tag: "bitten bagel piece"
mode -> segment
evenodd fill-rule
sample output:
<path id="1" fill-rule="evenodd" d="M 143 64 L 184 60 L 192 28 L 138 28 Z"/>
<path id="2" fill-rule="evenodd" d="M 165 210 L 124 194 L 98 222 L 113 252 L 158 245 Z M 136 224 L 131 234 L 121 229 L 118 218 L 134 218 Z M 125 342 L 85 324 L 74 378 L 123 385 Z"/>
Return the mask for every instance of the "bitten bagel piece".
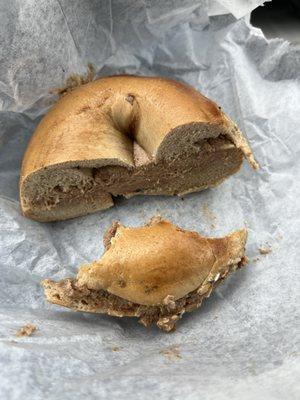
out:
<path id="1" fill-rule="evenodd" d="M 215 103 L 205 97 L 188 85 L 168 79 L 156 77 L 115 76 L 100 79 L 83 85 L 68 93 L 58 101 L 41 121 L 32 137 L 23 160 L 20 184 L 21 207 L 25 216 L 41 221 L 50 221 L 67 219 L 113 206 L 112 196 L 122 195 L 128 197 L 139 194 L 162 195 L 182 194 L 212 187 L 220 183 L 228 176 L 238 171 L 244 155 L 255 169 L 257 166 L 247 142 L 237 127 L 221 110 Z"/>
<path id="2" fill-rule="evenodd" d="M 105 252 L 100 260 L 80 268 L 76 279 L 67 279 L 57 282 L 50 280 L 44 280 L 43 284 L 48 301 L 80 311 L 103 313 L 119 317 L 130 316 L 135 316 L 146 326 L 156 323 L 158 327 L 166 331 L 172 330 L 177 322 L 185 312 L 190 311 L 200 306 L 203 298 L 208 297 L 215 286 L 225 279 L 227 275 L 245 263 L 244 253 L 247 234 L 245 229 L 234 232 L 223 238 L 206 238 L 195 232 L 186 231 L 165 220 L 154 218 L 146 226 L 134 228 L 128 228 L 116 223 L 112 226 L 104 237 Z"/>

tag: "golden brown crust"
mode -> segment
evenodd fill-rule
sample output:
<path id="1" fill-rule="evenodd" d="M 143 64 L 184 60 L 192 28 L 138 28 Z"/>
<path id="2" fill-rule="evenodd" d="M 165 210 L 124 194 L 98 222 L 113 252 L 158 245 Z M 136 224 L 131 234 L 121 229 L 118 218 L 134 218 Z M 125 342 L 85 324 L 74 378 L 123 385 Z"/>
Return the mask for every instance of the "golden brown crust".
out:
<path id="1" fill-rule="evenodd" d="M 194 232 L 185 231 L 165 220 L 159 220 L 147 226 L 135 228 L 118 227 L 108 249 L 100 260 L 80 269 L 78 275 L 78 284 L 84 284 L 89 288 L 96 290 L 104 289 L 115 295 L 138 304 L 149 305 L 156 305 L 163 304 L 164 299 L 169 295 L 173 296 L 176 300 L 199 287 L 211 272 L 218 271 L 220 267 L 238 263 L 242 257 L 246 238 L 246 230 L 238 231 L 224 238 L 214 239 L 205 238 Z"/>
<path id="2" fill-rule="evenodd" d="M 161 328 L 168 331 L 172 329 L 185 311 L 191 311 L 200 306 L 203 298 L 209 296 L 214 287 L 224 279 L 229 273 L 244 264 L 244 255 L 247 232 L 243 230 L 237 231 L 223 238 L 205 238 L 195 232 L 186 231 L 162 219 L 155 219 L 145 226 L 137 228 L 128 228 L 114 224 L 106 239 L 106 251 L 99 261 L 80 268 L 76 280 L 64 280 L 58 283 L 48 280 L 43 282 L 47 298 L 50 302 L 82 311 L 104 313 L 117 316 L 138 316 L 143 324 L 148 325 L 154 322 Z"/>
<path id="3" fill-rule="evenodd" d="M 243 258 L 239 264 L 229 265 L 222 272 L 222 274 L 218 273 L 214 276 L 210 275 L 210 279 L 195 290 L 176 300 L 170 295 L 165 298 L 163 305 L 151 306 L 142 305 L 128 301 L 112 294 L 104 290 L 98 290 L 89 289 L 84 285 L 80 285 L 77 280 L 65 279 L 57 282 L 47 279 L 42 282 L 45 292 L 48 301 L 54 304 L 70 308 L 76 311 L 105 314 L 117 317 L 135 317 L 139 318 L 139 322 L 146 327 L 156 324 L 162 330 L 169 332 L 176 328 L 176 324 L 182 317 L 184 313 L 193 311 L 201 306 L 203 300 L 209 297 L 214 289 L 232 272 L 245 265 Z"/>
<path id="4" fill-rule="evenodd" d="M 49 193 L 58 200 L 55 190 L 64 184 L 64 177 L 69 173 L 72 177 L 67 186 L 73 188 L 76 169 L 93 171 L 112 166 L 132 171 L 148 164 L 150 175 L 155 164 L 180 158 L 181 151 L 187 159 L 199 160 L 194 150 L 198 143 L 202 145 L 198 148 L 204 149 L 205 141 L 211 138 L 225 137 L 235 144 L 232 149 L 215 151 L 215 165 L 221 164 L 222 168 L 215 174 L 211 174 L 206 185 L 201 182 L 194 183 L 193 187 L 183 187 L 183 193 L 214 186 L 239 169 L 244 154 L 255 168 L 257 166 L 246 140 L 234 124 L 219 108 L 216 104 L 188 85 L 168 79 L 156 77 L 115 76 L 100 79 L 83 85 L 66 94 L 57 102 L 41 121 L 31 139 L 23 160 L 20 182 L 20 195 L 22 208 L 25 215 L 41 220 L 51 220 L 68 218 L 95 210 L 69 204 L 70 212 L 65 212 L 59 208 L 64 205 L 59 202 L 52 206 L 52 213 L 47 213 L 41 204 L 36 204 L 36 188 L 55 181 L 50 190 L 42 192 L 46 200 Z M 153 186 L 150 194 L 178 194 L 178 188 L 162 190 Z M 85 199 L 78 199 L 79 206 L 83 203 Z M 90 178 L 91 183 L 96 186 L 96 181 Z M 121 194 L 131 194 L 130 189 Z M 102 208 L 107 208 L 107 198 Z M 105 194 L 110 196 L 109 186 Z M 165 171 L 160 167 L 162 178 Z M 200 173 L 196 169 L 192 176 Z M 100 201 L 96 209 L 101 209 Z M 114 174 L 118 175 L 118 168 Z"/>
<path id="5" fill-rule="evenodd" d="M 164 138 L 172 129 L 184 124 L 194 122 L 203 122 L 223 124 L 224 120 L 222 114 L 215 103 L 205 97 L 191 87 L 169 79 L 131 76 L 115 76 L 97 80 L 79 87 L 67 94 L 56 103 L 43 119 L 32 137 L 23 161 L 21 181 L 37 170 L 57 164 L 79 161 L 104 160 L 107 165 L 116 163 L 133 166 L 131 143 L 126 135 L 120 133 L 130 126 L 130 121 L 126 120 L 135 118 L 132 108 L 138 108 L 138 121 L 134 121 L 136 125 L 134 135 L 137 142 L 150 154 L 154 154 Z"/>

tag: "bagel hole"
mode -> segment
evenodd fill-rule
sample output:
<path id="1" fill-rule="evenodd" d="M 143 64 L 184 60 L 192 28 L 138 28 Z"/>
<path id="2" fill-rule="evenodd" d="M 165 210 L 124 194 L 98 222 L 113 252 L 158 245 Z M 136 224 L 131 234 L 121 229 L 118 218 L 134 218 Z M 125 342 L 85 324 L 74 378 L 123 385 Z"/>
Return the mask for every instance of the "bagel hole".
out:
<path id="1" fill-rule="evenodd" d="M 140 167 L 140 166 L 149 164 L 151 162 L 151 158 L 147 152 L 146 152 L 142 146 L 140 146 L 134 139 L 133 144 L 133 158 L 134 164 L 136 167 Z"/>

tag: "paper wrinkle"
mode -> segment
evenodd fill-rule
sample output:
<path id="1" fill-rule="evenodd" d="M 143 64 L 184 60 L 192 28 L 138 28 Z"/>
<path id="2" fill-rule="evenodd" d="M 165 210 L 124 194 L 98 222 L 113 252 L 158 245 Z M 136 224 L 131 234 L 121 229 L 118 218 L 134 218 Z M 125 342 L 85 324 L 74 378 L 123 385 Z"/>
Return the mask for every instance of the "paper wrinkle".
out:
<path id="1" fill-rule="evenodd" d="M 252 10 L 265 3 L 272 0 L 259 0 L 261 1 L 253 0 L 248 0 L 244 1 L 236 0 L 218 0 L 217 3 L 223 8 L 233 14 L 236 18 L 240 18 L 245 16 L 251 12 Z"/>
<path id="2" fill-rule="evenodd" d="M 112 398 L 144 399 L 213 398 L 217 400 L 292 399 L 299 397 L 299 338 L 296 333 L 299 322 L 299 283 L 300 187 L 299 183 L 300 49 L 280 39 L 267 40 L 260 30 L 230 15 L 208 18 L 207 14 L 220 11 L 220 5 L 238 17 L 262 1 L 241 1 L 195 2 L 191 0 L 143 1 L 71 2 L 67 0 L 41 2 L 31 1 L 4 3 L 0 26 L 1 44 L 0 99 L 0 353 L 0 397 L 8 400 L 21 398 L 60 400 Z M 85 73 L 88 62 L 95 64 L 97 76 L 121 73 L 169 76 L 189 83 L 214 100 L 236 121 L 249 140 L 261 169 L 254 173 L 245 161 L 241 171 L 216 188 L 183 197 L 135 197 L 129 200 L 117 198 L 113 209 L 59 223 L 40 223 L 24 218 L 19 209 L 18 184 L 21 162 L 30 137 L 44 113 L 57 99 L 49 90 L 62 85 L 71 73 Z M 45 302 L 40 281 L 45 278 L 58 279 L 75 275 L 79 265 L 99 259 L 103 251 L 102 236 L 114 219 L 126 226 L 139 226 L 158 214 L 184 228 L 209 236 L 222 236 L 247 225 L 249 234 L 247 246 L 248 266 L 232 274 L 201 307 L 181 320 L 175 333 L 167 334 L 140 326 L 135 319 L 120 319 L 107 316 L 76 313 Z M 15 338 L 15 331 L 30 322 L 39 329 L 29 338 Z M 172 346 L 177 346 L 182 358 L 171 361 L 160 353 Z M 262 256 L 258 248 L 267 246 L 272 251 Z M 213 223 L 208 219 L 206 207 L 213 216 Z"/>

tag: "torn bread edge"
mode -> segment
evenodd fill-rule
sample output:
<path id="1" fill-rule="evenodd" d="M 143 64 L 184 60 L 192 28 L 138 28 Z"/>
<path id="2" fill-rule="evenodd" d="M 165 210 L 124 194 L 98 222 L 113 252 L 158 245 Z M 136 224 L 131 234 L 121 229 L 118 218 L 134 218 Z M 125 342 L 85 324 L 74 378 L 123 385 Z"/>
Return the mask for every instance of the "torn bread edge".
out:
<path id="1" fill-rule="evenodd" d="M 105 289 L 97 290 L 87 287 L 87 285 L 81 283 L 76 279 L 69 278 L 56 282 L 50 279 L 43 280 L 42 282 L 47 300 L 51 303 L 69 308 L 76 311 L 105 314 L 116 317 L 137 317 L 140 323 L 147 327 L 149 327 L 154 324 L 163 331 L 168 332 L 175 330 L 176 324 L 186 312 L 190 312 L 200 307 L 204 299 L 209 297 L 214 289 L 227 278 L 229 274 L 246 265 L 248 261 L 247 256 L 243 255 L 238 259 L 235 259 L 233 263 L 226 266 L 219 270 L 213 272 L 211 271 L 199 287 L 176 300 L 173 295 L 167 295 L 164 299 L 162 304 L 152 306 L 139 304 L 128 300 L 111 293 Z M 106 251 L 111 247 L 111 239 L 115 237 L 117 231 L 120 226 L 120 222 L 114 221 L 103 237 L 104 246 Z M 163 220 L 159 217 L 153 217 L 146 226 L 150 226 Z"/>

